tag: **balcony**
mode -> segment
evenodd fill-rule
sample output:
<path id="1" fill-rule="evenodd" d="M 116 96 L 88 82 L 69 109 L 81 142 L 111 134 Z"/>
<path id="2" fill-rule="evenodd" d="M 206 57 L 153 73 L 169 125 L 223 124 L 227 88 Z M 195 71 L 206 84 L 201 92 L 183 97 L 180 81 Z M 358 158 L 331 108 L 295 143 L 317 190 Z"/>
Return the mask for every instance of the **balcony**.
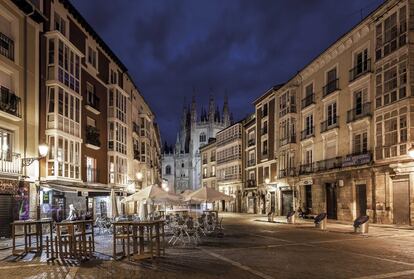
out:
<path id="1" fill-rule="evenodd" d="M 10 38 L 4 34 L 0 32 L 0 54 L 4 56 L 13 61 L 14 61 L 14 41 Z"/>
<path id="2" fill-rule="evenodd" d="M 339 90 L 339 80 L 337 77 L 337 79 L 330 81 L 323 87 L 323 97 L 325 97 L 334 92 L 338 90 Z"/>
<path id="3" fill-rule="evenodd" d="M 220 181 L 234 180 L 238 180 L 241 179 L 241 174 L 227 174 L 223 176 L 218 179 Z"/>
<path id="4" fill-rule="evenodd" d="M 314 163 L 309 163 L 305 164 L 301 164 L 300 167 L 299 171 L 299 175 L 310 174 L 314 172 Z"/>
<path id="5" fill-rule="evenodd" d="M 21 161 L 20 154 L 7 151 L 2 151 L 4 152 L 0 152 L 0 173 L 13 174 L 17 175 L 21 174 Z"/>
<path id="6" fill-rule="evenodd" d="M 257 187 L 256 182 L 256 180 L 252 179 L 250 179 L 246 181 L 246 188 L 252 188 Z"/>
<path id="7" fill-rule="evenodd" d="M 248 147 L 254 146 L 256 142 L 255 139 L 248 139 Z"/>
<path id="8" fill-rule="evenodd" d="M 291 135 L 291 136 L 281 139 L 280 139 L 279 143 L 280 145 L 278 146 L 282 146 L 293 143 L 296 143 L 296 135 Z"/>
<path id="9" fill-rule="evenodd" d="M 254 159 L 250 159 L 252 160 L 248 160 L 247 163 L 247 167 L 250 167 L 255 165 L 256 164 L 256 160 Z"/>
<path id="10" fill-rule="evenodd" d="M 100 112 L 100 100 L 98 96 L 94 94 L 90 94 L 86 99 L 86 108 L 96 114 L 99 114 Z"/>
<path id="11" fill-rule="evenodd" d="M 282 117 L 290 113 L 294 113 L 298 112 L 296 110 L 296 105 L 292 104 L 290 105 L 289 105 L 285 107 L 280 109 L 279 116 L 280 117 Z"/>
<path id="12" fill-rule="evenodd" d="M 292 177 L 296 175 L 296 169 L 294 168 L 286 168 L 288 169 L 283 169 L 279 170 L 279 173 L 278 178 Z"/>
<path id="13" fill-rule="evenodd" d="M 349 71 L 349 81 L 351 82 L 362 76 L 367 73 L 371 72 L 371 59 L 366 59 L 368 60 L 364 61 L 363 62 L 358 64 L 353 68 Z"/>
<path id="14" fill-rule="evenodd" d="M 321 122 L 321 133 L 325 132 L 331 129 L 339 127 L 339 116 L 335 116 L 335 117 L 330 118 L 329 117 L 327 121 Z"/>
<path id="15" fill-rule="evenodd" d="M 87 125 L 89 126 L 86 126 L 86 139 L 85 141 L 87 146 L 91 148 L 96 150 L 100 148 L 101 145 L 100 140 L 100 135 L 99 130 L 95 127 L 91 126 Z"/>
<path id="16" fill-rule="evenodd" d="M 336 158 L 332 158 L 323 160 L 316 162 L 316 166 L 315 167 L 317 171 L 324 171 L 342 167 L 342 157 L 334 157 Z"/>
<path id="17" fill-rule="evenodd" d="M 372 155 L 370 151 L 363 151 L 363 152 L 346 155 L 342 160 L 342 167 L 346 167 L 357 166 L 371 163 L 372 161 Z"/>
<path id="18" fill-rule="evenodd" d="M 21 104 L 21 99 L 11 91 L 7 88 L 2 86 L 0 88 L 0 111 L 4 112 L 7 115 L 3 115 L 6 117 L 11 118 L 15 121 L 21 120 L 21 114 L 20 110 Z"/>
<path id="19" fill-rule="evenodd" d="M 304 140 L 309 138 L 314 137 L 315 127 L 313 126 L 311 126 L 301 131 L 301 140 Z"/>
<path id="20" fill-rule="evenodd" d="M 97 182 L 98 182 L 99 172 L 99 170 L 94 168 L 88 167 L 86 169 L 86 182 L 92 183 Z"/>
<path id="21" fill-rule="evenodd" d="M 348 123 L 361 119 L 365 117 L 370 117 L 371 115 L 371 104 L 372 103 L 368 102 L 361 105 L 360 105 L 353 109 L 348 111 L 347 114 L 347 123 Z"/>
<path id="22" fill-rule="evenodd" d="M 139 162 L 141 157 L 141 155 L 139 151 L 140 150 L 134 149 L 133 154 L 133 159 Z"/>
<path id="23" fill-rule="evenodd" d="M 313 104 L 315 104 L 315 95 L 313 92 L 312 94 L 307 96 L 303 99 L 301 101 L 301 109 L 303 109 Z"/>
<path id="24" fill-rule="evenodd" d="M 136 133 L 134 134 L 139 135 L 140 131 L 140 129 L 139 125 L 134 122 L 133 123 L 133 128 L 132 126 L 133 133 Z"/>

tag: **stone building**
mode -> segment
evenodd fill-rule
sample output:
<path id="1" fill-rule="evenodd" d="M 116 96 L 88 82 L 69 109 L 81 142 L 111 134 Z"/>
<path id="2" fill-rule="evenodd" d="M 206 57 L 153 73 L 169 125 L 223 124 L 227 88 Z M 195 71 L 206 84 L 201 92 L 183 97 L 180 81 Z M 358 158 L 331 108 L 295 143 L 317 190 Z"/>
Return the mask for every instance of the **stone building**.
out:
<path id="1" fill-rule="evenodd" d="M 222 111 L 216 105 L 212 95 L 209 100 L 208 110 L 201 108 L 200 116 L 198 116 L 195 98 L 193 97 L 191 105 L 189 106 L 184 105 L 180 126 L 180 131 L 178 132 L 175 147 L 167 152 L 164 152 L 162 158 L 163 178 L 167 179 L 170 189 L 174 189 L 178 193 L 188 189 L 198 189 L 201 185 L 201 158 L 199 148 L 208 143 L 210 138 L 215 138 L 217 132 L 227 127 L 231 124 L 231 115 L 229 111 L 229 107 L 227 97 L 225 98 Z M 173 175 L 168 171 L 174 169 Z"/>
<path id="2" fill-rule="evenodd" d="M 216 173 L 217 162 L 216 159 L 216 139 L 211 138 L 207 144 L 200 147 L 200 151 L 202 160 L 202 174 L 201 183 L 202 187 L 209 187 L 218 190 L 217 184 Z"/>
<path id="3" fill-rule="evenodd" d="M 252 213 L 256 213 L 260 210 L 258 208 L 259 198 L 259 194 L 257 190 L 256 150 L 256 115 L 253 113 L 243 121 L 243 149 L 244 155 L 243 166 L 242 166 L 244 170 L 242 180 L 243 178 L 242 209 L 243 212 Z"/>
<path id="4" fill-rule="evenodd" d="M 43 196 L 48 196 L 49 203 L 44 206 L 45 212 L 52 212 L 54 218 L 64 218 L 67 207 L 72 203 L 80 209 L 92 212 L 96 215 L 107 215 L 111 211 L 111 202 L 108 196 L 111 189 L 115 189 L 118 195 L 124 195 L 155 183 L 160 183 L 160 138 L 154 115 L 143 98 L 124 65 L 73 6 L 70 1 L 43 1 L 43 9 L 49 21 L 44 26 L 44 35 L 40 37 L 41 60 L 41 73 L 44 78 L 41 83 L 40 128 L 40 138 L 48 144 L 50 149 L 46 164 L 42 166 L 43 186 L 46 191 L 42 191 Z"/>
<path id="5" fill-rule="evenodd" d="M 412 145 L 413 118 L 412 93 L 412 69 L 409 58 L 412 52 L 410 42 L 413 37 L 410 30 L 414 22 L 414 1 L 391 0 L 384 3 L 307 65 L 283 85 L 272 88 L 256 101 L 257 162 L 258 192 L 265 197 L 267 206 L 260 211 L 265 212 L 274 209 L 277 214 L 284 214 L 293 209 L 300 209 L 312 214 L 327 212 L 328 218 L 349 221 L 366 214 L 376 223 L 412 224 L 413 217 L 413 160 L 407 154 Z"/>
<path id="6" fill-rule="evenodd" d="M 242 184 L 242 160 L 243 156 L 242 145 L 243 127 L 242 122 L 238 122 L 218 132 L 216 138 L 216 155 L 217 175 L 216 175 L 218 190 L 224 194 L 232 196 L 235 200 L 227 202 L 222 201 L 219 207 L 221 211 L 241 212 L 241 198 L 243 185 Z"/>
<path id="7" fill-rule="evenodd" d="M 9 237 L 11 232 L 10 223 L 16 220 L 22 220 L 32 218 L 36 218 L 38 205 L 36 198 L 37 188 L 37 181 L 39 180 L 38 161 L 24 159 L 38 157 L 39 136 L 38 126 L 39 118 L 39 105 L 38 101 L 39 95 L 39 35 L 42 30 L 42 24 L 46 19 L 39 10 L 39 6 L 33 5 L 19 1 L 12 1 L 0 0 L 0 144 L 1 148 L 0 157 L 0 237 Z"/>

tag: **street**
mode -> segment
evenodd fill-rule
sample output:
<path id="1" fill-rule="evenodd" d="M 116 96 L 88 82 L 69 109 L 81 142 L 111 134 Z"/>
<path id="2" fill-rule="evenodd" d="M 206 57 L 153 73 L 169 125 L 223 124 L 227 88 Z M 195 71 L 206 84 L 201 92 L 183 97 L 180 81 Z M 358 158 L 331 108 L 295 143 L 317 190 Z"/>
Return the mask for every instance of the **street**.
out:
<path id="1" fill-rule="evenodd" d="M 357 235 L 352 232 L 352 225 L 328 224 L 328 231 L 317 231 L 311 223 L 292 225 L 280 223 L 267 223 L 264 217 L 244 214 L 222 214 L 224 218 L 225 234 L 224 238 L 204 238 L 203 243 L 196 248 L 169 248 L 165 257 L 160 258 L 153 262 L 145 261 L 131 263 L 127 261 L 112 261 L 105 252 L 110 245 L 107 240 L 97 238 L 97 259 L 77 265 L 73 262 L 45 262 L 29 255 L 19 260 L 9 256 L 11 250 L 2 250 L 0 255 L 3 259 L 0 264 L 0 278 L 169 278 L 308 278 L 414 278 L 414 230 L 371 226 L 369 235 Z"/>

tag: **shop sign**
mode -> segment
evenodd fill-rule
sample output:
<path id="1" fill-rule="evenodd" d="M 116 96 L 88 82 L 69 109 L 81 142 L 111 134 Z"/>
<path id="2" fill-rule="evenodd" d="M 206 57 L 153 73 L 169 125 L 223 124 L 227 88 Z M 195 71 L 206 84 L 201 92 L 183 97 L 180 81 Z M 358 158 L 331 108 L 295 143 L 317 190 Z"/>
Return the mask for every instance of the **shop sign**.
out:
<path id="1" fill-rule="evenodd" d="M 50 201 L 49 192 L 43 192 L 43 204 L 49 204 Z"/>
<path id="2" fill-rule="evenodd" d="M 347 156 L 343 158 L 342 167 L 354 166 L 359 165 L 367 164 L 371 162 L 371 154 L 369 153 L 364 153 L 366 154 L 353 155 Z"/>

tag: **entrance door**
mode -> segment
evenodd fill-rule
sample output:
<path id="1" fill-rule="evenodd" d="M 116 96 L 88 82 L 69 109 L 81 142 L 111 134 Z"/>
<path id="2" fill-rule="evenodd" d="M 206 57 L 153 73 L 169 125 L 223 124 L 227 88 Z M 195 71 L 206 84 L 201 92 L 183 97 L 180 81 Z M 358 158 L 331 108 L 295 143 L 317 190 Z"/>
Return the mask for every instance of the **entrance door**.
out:
<path id="1" fill-rule="evenodd" d="M 366 185 L 364 184 L 362 185 L 356 185 L 356 192 L 357 210 L 357 217 L 366 215 L 367 205 L 367 204 Z"/>
<path id="2" fill-rule="evenodd" d="M 327 218 L 332 219 L 337 219 L 337 189 L 333 183 L 326 183 L 326 202 Z"/>
<path id="3" fill-rule="evenodd" d="M 410 225 L 410 221 L 409 190 L 409 185 L 408 181 L 393 181 L 393 209 L 394 223 L 401 225 Z"/>
<path id="4" fill-rule="evenodd" d="M 222 202 L 222 211 L 226 211 L 226 208 L 225 203 L 226 205 L 225 201 L 225 200 L 220 201 Z"/>
<path id="5" fill-rule="evenodd" d="M 282 191 L 282 215 L 286 216 L 289 212 L 293 211 L 293 191 L 289 190 L 291 191 Z"/>
<path id="6" fill-rule="evenodd" d="M 306 205 L 305 212 L 309 214 L 312 208 L 312 185 L 305 185 L 305 199 Z"/>
<path id="7" fill-rule="evenodd" d="M 275 192 L 270 192 L 271 196 L 271 212 L 275 212 Z"/>
<path id="8" fill-rule="evenodd" d="M 0 195 L 0 237 L 4 237 L 9 238 L 11 235 L 11 227 L 10 225 L 13 221 L 13 209 L 14 205 L 13 200 L 13 196 L 11 195 Z"/>

